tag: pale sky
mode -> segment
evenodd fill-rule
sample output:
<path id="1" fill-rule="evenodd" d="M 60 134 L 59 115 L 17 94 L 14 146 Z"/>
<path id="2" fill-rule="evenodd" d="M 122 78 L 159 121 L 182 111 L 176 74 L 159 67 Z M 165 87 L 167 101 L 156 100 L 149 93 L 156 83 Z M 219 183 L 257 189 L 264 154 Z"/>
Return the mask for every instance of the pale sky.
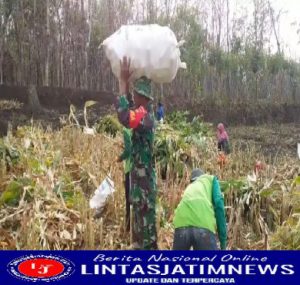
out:
<path id="1" fill-rule="evenodd" d="M 300 63 L 300 0 L 270 0 L 272 6 L 275 11 L 275 17 L 281 9 L 282 13 L 280 19 L 279 37 L 281 46 L 281 49 L 283 49 L 284 53 L 287 58 L 292 58 Z M 253 4 L 254 0 L 229 0 L 231 18 L 234 13 L 234 17 L 246 17 L 248 21 L 253 21 Z M 204 5 L 209 7 L 211 2 L 206 0 L 189 0 L 189 2 L 200 7 Z M 271 51 L 275 53 L 277 51 L 277 47 L 275 37 L 272 33 L 270 47 L 271 45 Z M 224 25 L 224 29 L 223 36 L 226 43 L 226 25 Z M 179 2 L 180 0 L 167 0 L 175 5 L 177 1 Z M 154 0 L 158 3 L 164 3 L 166 0 Z M 297 34 L 297 30 L 299 30 L 299 34 Z M 141 3 L 145 3 L 142 0 Z M 294 23 L 294 25 L 290 24 Z"/>
<path id="2" fill-rule="evenodd" d="M 281 16 L 280 34 L 281 42 L 282 40 L 282 45 L 287 56 L 290 56 L 300 62 L 300 32 L 297 36 L 297 30 L 300 29 L 300 0 L 271 0 L 272 4 L 276 11 L 282 10 L 287 12 Z M 295 25 L 291 25 L 294 21 Z"/>
<path id="3" fill-rule="evenodd" d="M 281 10 L 279 30 L 279 37 L 281 49 L 287 58 L 292 58 L 300 63 L 300 31 L 298 35 L 296 31 L 300 29 L 300 0 L 270 0 L 271 5 L 274 10 L 274 16 L 276 17 Z M 230 13 L 229 17 L 231 20 L 240 18 L 249 24 L 242 27 L 252 26 L 253 22 L 254 0 L 229 0 Z M 275 36 L 271 28 L 267 26 L 267 30 L 271 33 L 270 42 L 266 46 L 266 48 L 270 48 L 273 53 L 277 52 L 277 46 Z M 195 0 L 195 4 L 200 3 L 200 8 L 206 4 L 206 11 L 209 11 L 212 2 L 206 0 L 198 1 L 200 0 Z M 226 23 L 223 26 L 223 44 L 226 44 Z M 226 7 L 223 7 L 224 11 L 226 18 Z M 242 33 L 248 34 L 247 30 L 242 31 Z M 224 1 L 222 5 L 226 5 L 226 1 Z M 294 23 L 294 25 L 290 24 Z"/>
<path id="4" fill-rule="evenodd" d="M 282 13 L 280 17 L 280 21 L 279 36 L 281 47 L 284 51 L 285 57 L 292 58 L 300 63 L 300 32 L 298 35 L 296 30 L 300 29 L 300 0 L 270 0 L 271 5 L 275 11 L 275 17 L 281 9 Z M 250 16 L 248 17 L 253 20 L 252 14 L 253 12 L 253 0 L 230 0 L 235 2 L 235 7 L 237 15 L 241 13 L 245 14 L 246 13 Z M 275 37 L 272 33 L 271 42 L 271 49 L 273 52 L 277 52 L 277 47 Z M 245 12 L 246 8 L 247 12 Z M 291 24 L 294 23 L 294 25 Z"/>

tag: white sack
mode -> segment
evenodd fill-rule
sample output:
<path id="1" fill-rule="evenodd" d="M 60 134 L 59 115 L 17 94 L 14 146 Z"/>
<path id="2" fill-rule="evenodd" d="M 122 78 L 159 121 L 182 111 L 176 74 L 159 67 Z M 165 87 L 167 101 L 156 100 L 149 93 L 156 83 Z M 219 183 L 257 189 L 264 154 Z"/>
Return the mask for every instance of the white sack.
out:
<path id="1" fill-rule="evenodd" d="M 175 35 L 170 28 L 154 24 L 150 25 L 133 25 L 123 26 L 111 36 L 102 42 L 106 55 L 110 62 L 113 73 L 118 79 L 120 74 L 120 61 L 125 56 L 131 59 L 131 70 L 134 71 L 131 79 L 134 80 L 140 78 L 141 76 L 145 76 L 157 83 L 166 83 L 170 82 L 174 79 L 179 68 L 186 68 L 186 64 L 180 61 L 180 52 L 179 47 L 183 42 L 178 43 Z"/>
<path id="2" fill-rule="evenodd" d="M 112 195 L 115 190 L 114 187 L 114 182 L 108 177 L 106 177 L 102 183 L 100 185 L 95 191 L 94 195 L 91 199 L 89 203 L 90 204 L 90 208 L 95 209 L 102 209 L 105 205 L 107 198 Z"/>

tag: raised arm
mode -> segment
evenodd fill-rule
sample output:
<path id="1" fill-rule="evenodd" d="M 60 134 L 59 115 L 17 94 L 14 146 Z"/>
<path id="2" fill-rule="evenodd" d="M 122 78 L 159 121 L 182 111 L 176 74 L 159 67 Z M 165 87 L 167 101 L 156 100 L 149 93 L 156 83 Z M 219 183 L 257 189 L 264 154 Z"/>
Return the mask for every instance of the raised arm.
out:
<path id="1" fill-rule="evenodd" d="M 130 58 L 128 61 L 125 56 L 122 62 L 120 62 L 121 68 L 119 83 L 119 90 L 120 94 L 117 98 L 115 104 L 116 109 L 118 114 L 118 118 L 121 124 L 127 128 L 135 129 L 142 132 L 142 131 L 149 130 L 154 128 L 154 119 L 152 107 L 152 104 L 146 107 L 141 106 L 137 108 L 132 110 L 131 107 L 132 98 L 129 92 L 129 83 L 132 72 L 130 72 Z"/>
<path id="2" fill-rule="evenodd" d="M 115 106 L 118 114 L 118 118 L 121 124 L 127 128 L 129 128 L 130 103 L 131 101 L 132 103 L 132 97 L 130 93 L 129 92 L 130 77 L 132 73 L 131 71 L 130 73 L 130 59 L 127 59 L 127 57 L 124 57 L 122 61 L 120 61 L 120 67 L 119 88 L 119 95 L 116 100 L 115 102 Z"/>

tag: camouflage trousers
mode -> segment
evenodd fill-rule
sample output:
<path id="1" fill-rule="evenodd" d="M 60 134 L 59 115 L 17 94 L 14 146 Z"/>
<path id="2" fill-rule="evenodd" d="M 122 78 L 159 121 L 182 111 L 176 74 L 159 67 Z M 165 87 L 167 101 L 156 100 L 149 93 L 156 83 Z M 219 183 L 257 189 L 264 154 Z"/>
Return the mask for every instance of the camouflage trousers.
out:
<path id="1" fill-rule="evenodd" d="M 130 200 L 132 205 L 133 211 L 133 223 L 132 227 L 133 233 L 133 242 L 137 244 L 136 249 L 144 249 L 148 250 L 153 249 L 157 249 L 156 215 L 155 209 L 156 199 L 156 175 L 154 169 L 151 167 L 134 167 L 131 174 Z"/>

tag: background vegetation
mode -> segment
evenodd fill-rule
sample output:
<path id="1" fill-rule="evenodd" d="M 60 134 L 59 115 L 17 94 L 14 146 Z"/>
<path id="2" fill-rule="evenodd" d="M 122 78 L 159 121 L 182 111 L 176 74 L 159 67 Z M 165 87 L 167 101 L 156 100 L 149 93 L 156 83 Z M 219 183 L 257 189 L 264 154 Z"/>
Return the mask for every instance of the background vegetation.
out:
<path id="1" fill-rule="evenodd" d="M 125 212 L 123 176 L 123 165 L 116 163 L 114 158 L 122 151 L 122 132 L 114 116 L 108 115 L 93 127 L 99 131 L 93 135 L 85 134 L 84 130 L 70 117 L 70 122 L 64 120 L 62 128 L 56 131 L 46 130 L 35 124 L 22 127 L 0 140 L 0 248 L 5 249 L 131 249 L 131 236 L 124 231 L 124 216 Z M 219 177 L 225 198 L 229 240 L 228 249 L 300 249 L 300 229 L 299 224 L 300 199 L 299 163 L 296 157 L 286 151 L 269 156 L 253 143 L 240 139 L 233 140 L 232 153 L 227 157 L 225 166 L 220 165 L 216 148 L 214 133 L 210 125 L 204 123 L 198 118 L 188 122 L 185 113 L 176 112 L 169 117 L 168 123 L 158 128 L 155 143 L 155 155 L 159 193 L 157 199 L 157 225 L 160 249 L 171 249 L 173 241 L 173 215 L 183 192 L 189 181 L 190 173 L 193 167 L 200 167 Z M 107 204 L 101 215 L 96 218 L 95 211 L 89 208 L 89 200 L 105 176 L 109 174 L 115 183 L 116 192 L 108 199 Z M 258 159 L 265 165 L 259 175 L 254 175 L 253 170 Z M 270 136 L 269 129 L 260 128 L 261 137 L 267 140 Z M 249 128 L 243 131 L 248 134 Z"/>
<path id="2" fill-rule="evenodd" d="M 102 49 L 97 49 L 100 43 L 123 24 L 144 23 L 157 23 L 171 26 L 179 40 L 183 39 L 187 42 L 182 49 L 182 59 L 187 62 L 188 70 L 179 72 L 175 81 L 169 85 L 156 86 L 155 96 L 175 95 L 189 102 L 202 99 L 225 103 L 232 101 L 258 101 L 299 103 L 299 63 L 288 59 L 284 53 L 279 32 L 280 21 L 283 16 L 281 11 L 275 11 L 270 0 L 252 0 L 247 4 L 242 1 L 239 2 L 238 10 L 233 10 L 233 0 L 194 1 L 190 0 L 175 1 L 129 0 L 0 0 L 0 84 L 27 86 L 31 84 L 43 86 L 115 91 L 117 85 Z M 242 5 L 252 5 L 254 13 L 247 15 Z M 276 39 L 276 48 L 271 48 L 271 39 Z"/>

